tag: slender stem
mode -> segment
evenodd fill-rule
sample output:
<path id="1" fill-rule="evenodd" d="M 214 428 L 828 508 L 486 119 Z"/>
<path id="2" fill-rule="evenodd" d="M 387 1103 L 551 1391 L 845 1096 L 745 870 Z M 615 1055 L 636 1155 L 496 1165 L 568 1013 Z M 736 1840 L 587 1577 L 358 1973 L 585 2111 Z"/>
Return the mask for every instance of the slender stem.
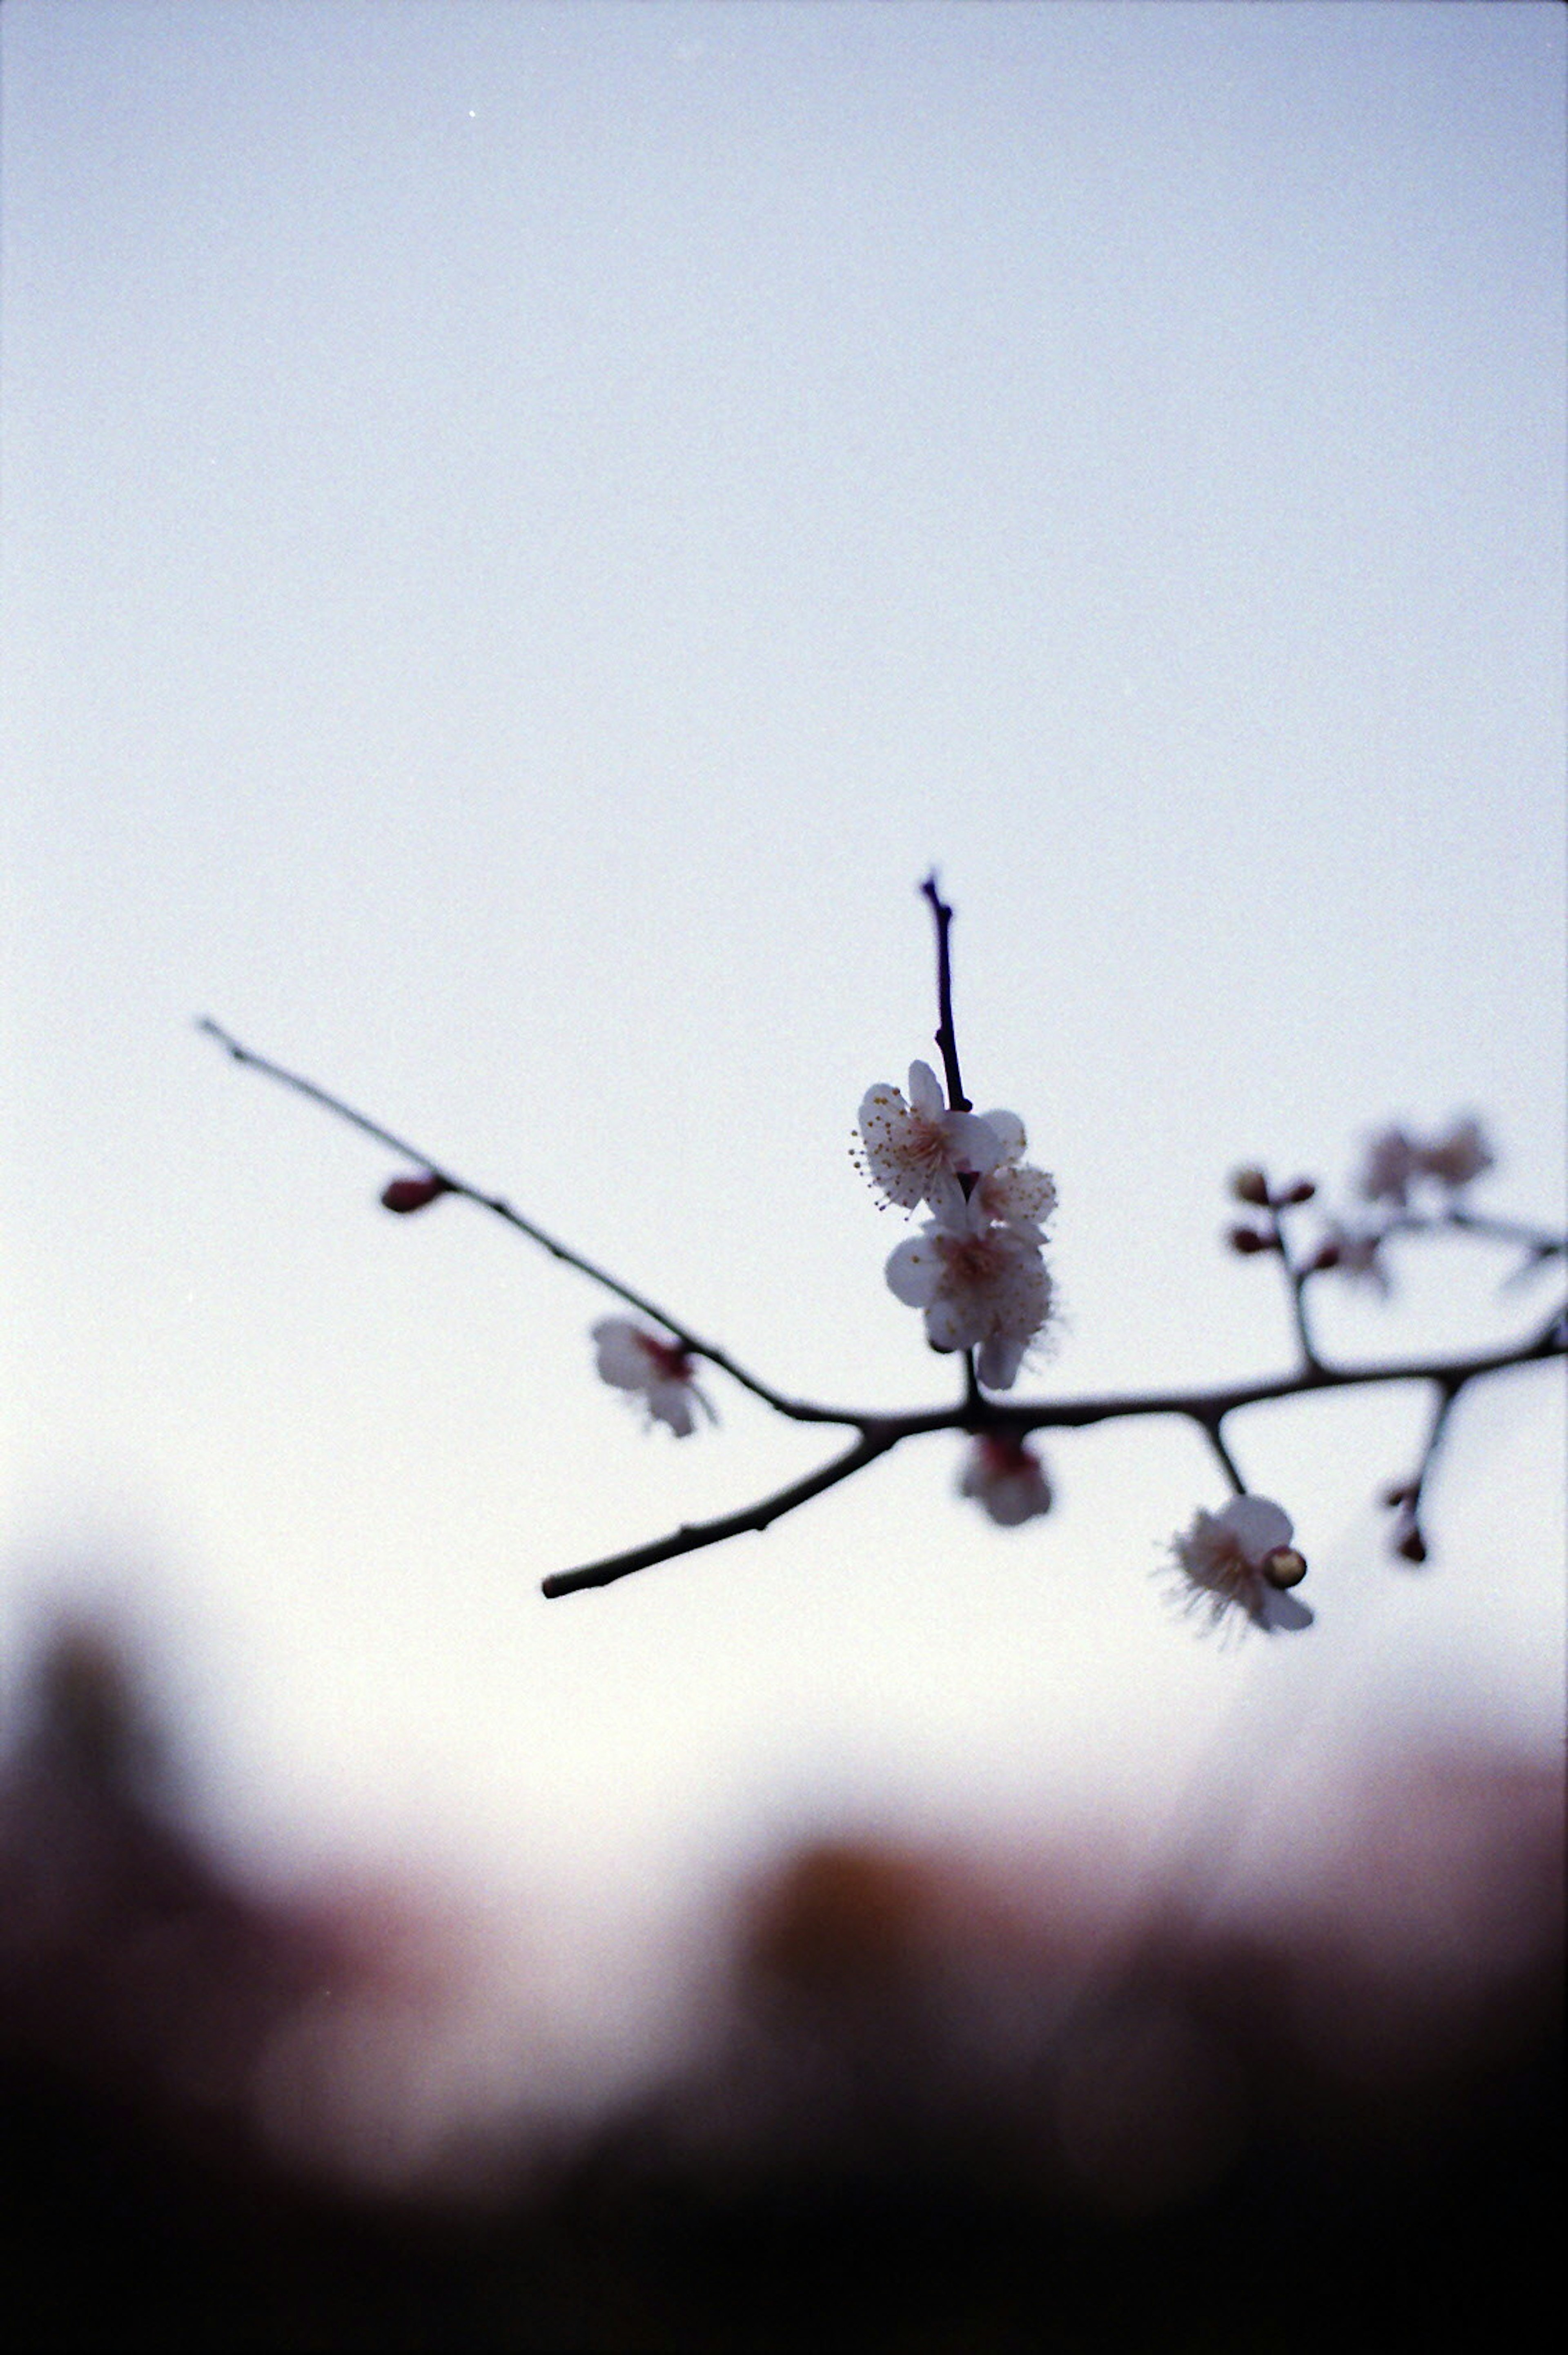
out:
<path id="1" fill-rule="evenodd" d="M 973 1107 L 963 1088 L 953 1016 L 950 936 L 954 910 L 941 898 L 934 870 L 919 888 L 932 908 L 936 927 L 939 1025 L 933 1039 L 943 1058 L 950 1110 L 968 1113 Z"/>
<path id="2" fill-rule="evenodd" d="M 700 1337 L 667 1311 L 534 1224 L 501 1197 L 489 1195 L 443 1167 L 433 1158 L 308 1079 L 248 1050 L 209 1017 L 200 1018 L 197 1028 L 218 1040 L 235 1061 L 271 1078 L 321 1106 L 439 1180 L 448 1191 L 472 1200 L 633 1308 L 663 1326 L 682 1348 L 709 1361 L 781 1414 L 796 1421 L 857 1423 L 861 1418 L 790 1401 L 736 1362 L 727 1352 Z"/>
<path id="3" fill-rule="evenodd" d="M 1563 1237 L 1523 1222 L 1473 1212 L 1458 1206 L 1450 1207 L 1440 1220 L 1429 1222 L 1411 1221 L 1414 1224 L 1428 1223 L 1443 1225 L 1490 1239 L 1517 1243 L 1527 1249 L 1531 1263 L 1564 1253 L 1568 1244 Z"/>
<path id="4" fill-rule="evenodd" d="M 625 1576 L 670 1559 L 723 1542 L 738 1534 L 766 1529 L 772 1523 L 866 1467 L 909 1434 L 896 1423 L 868 1423 L 854 1446 L 799 1481 L 736 1513 L 704 1523 L 685 1525 L 667 1537 L 581 1567 L 553 1574 L 542 1582 L 541 1593 L 551 1599 L 590 1588 L 606 1586 Z"/>
<path id="5" fill-rule="evenodd" d="M 1290 1205 L 1271 1196 L 1268 1209 L 1273 1241 L 1288 1284 L 1295 1328 L 1305 1368 L 1315 1374 L 1321 1367 L 1307 1310 L 1306 1291 L 1312 1270 L 1298 1264 L 1291 1250 L 1281 1211 Z"/>
<path id="6" fill-rule="evenodd" d="M 1439 1455 L 1451 1412 L 1464 1384 L 1451 1380 L 1436 1382 L 1436 1395 L 1424 1446 L 1415 1474 L 1397 1495 L 1401 1508 L 1393 1550 L 1408 1561 L 1418 1563 L 1426 1560 L 1426 1544 L 1421 1526 L 1421 1510 L 1424 1494 Z"/>
<path id="7" fill-rule="evenodd" d="M 1248 1493 L 1247 1485 L 1233 1459 L 1222 1436 L 1220 1415 L 1209 1416 L 1200 1413 L 1194 1417 L 1236 1494 L 1242 1496 Z"/>

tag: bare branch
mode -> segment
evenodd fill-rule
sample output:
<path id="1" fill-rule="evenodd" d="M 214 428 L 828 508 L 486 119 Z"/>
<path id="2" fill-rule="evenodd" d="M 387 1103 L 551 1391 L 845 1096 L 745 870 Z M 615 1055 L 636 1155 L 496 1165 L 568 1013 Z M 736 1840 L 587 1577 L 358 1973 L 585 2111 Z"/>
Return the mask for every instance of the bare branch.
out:
<path id="1" fill-rule="evenodd" d="M 550 1575 L 542 1582 L 541 1593 L 550 1598 L 608 1584 L 645 1568 L 719 1543 L 748 1531 L 761 1531 L 809 1500 L 860 1471 L 912 1433 L 901 1423 L 868 1423 L 855 1446 L 799 1481 L 736 1513 L 705 1523 L 686 1525 L 666 1538 L 581 1567 Z"/>

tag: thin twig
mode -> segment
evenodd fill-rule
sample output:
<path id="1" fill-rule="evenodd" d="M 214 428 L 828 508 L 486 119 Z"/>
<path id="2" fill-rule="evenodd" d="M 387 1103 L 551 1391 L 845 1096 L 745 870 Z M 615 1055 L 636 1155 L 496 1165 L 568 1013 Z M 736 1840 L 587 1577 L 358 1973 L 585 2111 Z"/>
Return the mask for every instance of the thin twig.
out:
<path id="1" fill-rule="evenodd" d="M 740 1365 L 728 1353 L 695 1334 L 669 1313 L 534 1224 L 502 1198 L 485 1193 L 314 1082 L 247 1049 L 211 1018 L 200 1018 L 197 1028 L 218 1040 L 236 1062 L 258 1071 L 318 1104 L 437 1179 L 447 1191 L 466 1198 L 507 1223 L 563 1263 L 571 1266 L 626 1305 L 663 1326 L 682 1348 L 712 1363 L 780 1414 L 800 1422 L 859 1424 L 860 1417 L 789 1400 Z"/>
<path id="2" fill-rule="evenodd" d="M 1222 1436 L 1220 1416 L 1199 1413 L 1194 1417 L 1236 1494 L 1240 1496 L 1247 1494 L 1247 1485 L 1233 1459 Z"/>
<path id="3" fill-rule="evenodd" d="M 936 927 L 939 1025 L 933 1039 L 943 1059 L 950 1110 L 966 1113 L 973 1108 L 962 1084 L 953 1013 L 950 937 L 954 911 L 941 897 L 934 870 L 919 888 L 932 908 Z"/>

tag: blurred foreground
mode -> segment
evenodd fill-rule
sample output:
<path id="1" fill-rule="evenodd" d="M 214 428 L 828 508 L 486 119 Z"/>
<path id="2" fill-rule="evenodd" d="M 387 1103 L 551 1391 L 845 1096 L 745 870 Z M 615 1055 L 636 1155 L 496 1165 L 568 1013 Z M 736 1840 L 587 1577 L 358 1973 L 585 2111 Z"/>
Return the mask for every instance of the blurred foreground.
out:
<path id="1" fill-rule="evenodd" d="M 1333 1835 L 1235 1876 L 1187 1863 L 1139 1881 L 1087 1843 L 1009 1867 L 862 1839 L 823 1840 L 775 1859 L 689 1960 L 698 2025 L 677 2057 L 652 2058 L 640 2091 L 551 2106 L 517 2057 L 414 2137 L 398 2125 L 465 2001 L 463 1941 L 406 1905 L 350 1891 L 283 1904 L 236 1886 L 191 1838 L 134 1681 L 107 1637 L 75 1627 L 46 1651 L 0 1768 L 0 2028 L 5 2346 L 615 2350 L 1262 2349 L 1499 2341 L 1533 2318 L 1559 2277 L 1562 1785 L 1554 1767 L 1458 1749 L 1362 1766 Z"/>

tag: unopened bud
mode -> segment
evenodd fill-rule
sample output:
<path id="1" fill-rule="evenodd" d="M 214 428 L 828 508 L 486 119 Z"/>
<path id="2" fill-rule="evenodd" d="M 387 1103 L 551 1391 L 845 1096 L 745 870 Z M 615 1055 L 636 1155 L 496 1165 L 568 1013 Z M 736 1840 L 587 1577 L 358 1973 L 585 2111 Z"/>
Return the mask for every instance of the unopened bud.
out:
<path id="1" fill-rule="evenodd" d="M 1329 1240 L 1321 1245 L 1310 1263 L 1310 1272 L 1325 1272 L 1340 1264 L 1342 1254 L 1341 1245 L 1336 1241 Z"/>
<path id="2" fill-rule="evenodd" d="M 1273 1587 L 1283 1590 L 1291 1588 L 1300 1583 L 1307 1574 L 1308 1565 L 1304 1556 L 1294 1547 L 1282 1545 L 1273 1549 L 1264 1558 L 1259 1566 L 1262 1576 Z"/>
<path id="3" fill-rule="evenodd" d="M 1416 1501 L 1417 1490 L 1412 1482 L 1392 1483 L 1381 1491 L 1381 1501 L 1386 1508 L 1392 1509 L 1411 1505 Z"/>
<path id="4" fill-rule="evenodd" d="M 1300 1205 L 1313 1199 L 1317 1189 L 1316 1181 L 1307 1178 L 1302 1178 L 1294 1182 L 1281 1199 L 1284 1204 L 1289 1206 Z"/>
<path id="5" fill-rule="evenodd" d="M 1267 1207 L 1271 1199 L 1266 1176 L 1262 1168 L 1255 1166 L 1245 1166 L 1233 1172 L 1230 1181 L 1230 1188 L 1234 1199 L 1257 1207 Z"/>
<path id="6" fill-rule="evenodd" d="M 1419 1529 L 1413 1525 L 1396 1543 L 1393 1550 L 1397 1555 L 1414 1564 L 1424 1563 L 1427 1558 L 1427 1547 Z"/>
<path id="7" fill-rule="evenodd" d="M 1241 1254 L 1246 1255 L 1275 1249 L 1274 1238 L 1249 1226 L 1238 1225 L 1229 1230 L 1228 1240 L 1232 1248 Z"/>
<path id="8" fill-rule="evenodd" d="M 419 1178 L 400 1178 L 389 1182 L 379 1198 L 383 1207 L 395 1213 L 407 1214 L 423 1209 L 440 1196 L 453 1189 L 448 1180 L 432 1174 Z"/>

